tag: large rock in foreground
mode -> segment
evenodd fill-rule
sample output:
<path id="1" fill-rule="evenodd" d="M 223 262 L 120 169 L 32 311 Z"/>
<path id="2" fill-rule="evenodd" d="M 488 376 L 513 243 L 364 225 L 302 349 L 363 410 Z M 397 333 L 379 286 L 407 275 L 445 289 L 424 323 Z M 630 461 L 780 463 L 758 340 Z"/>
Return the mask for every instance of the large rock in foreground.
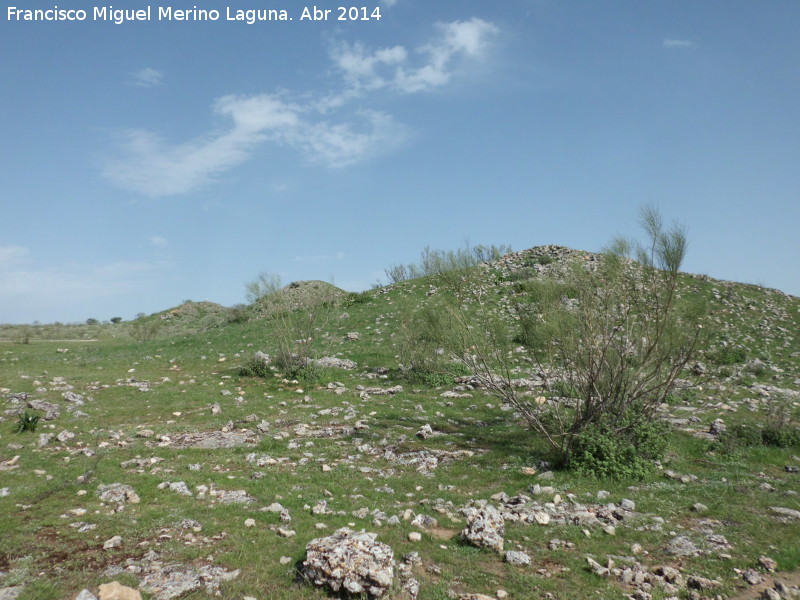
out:
<path id="1" fill-rule="evenodd" d="M 336 593 L 343 589 L 353 594 L 367 593 L 370 597 L 380 597 L 391 588 L 394 572 L 394 558 L 392 549 L 387 545 L 376 541 L 377 534 L 364 532 L 358 533 L 343 527 L 330 536 L 312 540 L 306 547 L 307 557 L 303 564 L 302 573 L 317 586 L 327 586 Z"/>
<path id="2" fill-rule="evenodd" d="M 462 539 L 478 547 L 487 547 L 499 552 L 503 552 L 504 538 L 504 521 L 502 515 L 494 506 L 487 504 L 478 508 L 474 507 L 465 508 L 461 511 L 467 519 L 467 526 L 462 532 Z"/>

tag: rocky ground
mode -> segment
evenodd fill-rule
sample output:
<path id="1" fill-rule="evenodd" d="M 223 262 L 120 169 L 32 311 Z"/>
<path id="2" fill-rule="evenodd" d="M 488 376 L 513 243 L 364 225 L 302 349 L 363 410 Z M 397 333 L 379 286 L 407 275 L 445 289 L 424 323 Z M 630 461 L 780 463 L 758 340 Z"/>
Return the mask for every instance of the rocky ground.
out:
<path id="1" fill-rule="evenodd" d="M 797 573 L 800 556 L 800 448 L 756 448 L 726 456 L 714 445 L 728 428 L 799 408 L 798 301 L 772 291 L 688 278 L 717 299 L 715 316 L 724 335 L 687 374 L 660 413 L 673 425 L 674 437 L 667 459 L 644 481 L 603 481 L 551 468 L 515 415 L 469 375 L 435 388 L 397 378 L 396 334 L 404 296 L 420 299 L 433 292 L 428 284 L 411 282 L 375 292 L 368 302 L 347 306 L 328 319 L 324 351 L 317 352 L 320 379 L 312 383 L 289 379 L 274 367 L 267 378 L 239 376 L 240 367 L 254 359 L 270 365 L 269 323 L 259 321 L 139 343 L 130 339 L 0 346 L 0 540 L 0 599 L 55 598 L 112 600 L 118 598 L 319 598 L 345 593 L 361 597 L 482 600 L 489 598 L 800 598 Z M 569 249 L 547 247 L 505 257 L 492 271 L 554 270 Z M 745 344 L 748 356 L 729 365 L 713 361 L 715 350 L 728 344 Z M 522 369 L 516 383 L 521 393 L 542 394 L 542 380 Z M 41 416 L 36 432 L 12 432 L 24 411 Z"/>

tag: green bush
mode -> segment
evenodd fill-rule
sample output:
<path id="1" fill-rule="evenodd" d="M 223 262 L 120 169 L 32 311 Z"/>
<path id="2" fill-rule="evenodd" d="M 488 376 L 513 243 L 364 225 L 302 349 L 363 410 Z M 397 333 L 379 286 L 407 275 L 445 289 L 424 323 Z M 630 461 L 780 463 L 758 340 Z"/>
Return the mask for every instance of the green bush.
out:
<path id="1" fill-rule="evenodd" d="M 511 246 L 486 246 L 482 245 L 472 246 L 468 244 L 463 248 L 453 251 L 434 250 L 428 246 L 424 248 L 417 263 L 393 265 L 384 270 L 390 284 L 395 284 L 400 282 L 425 276 L 441 276 L 449 273 L 462 271 L 471 268 L 488 261 L 496 260 L 512 251 Z"/>
<path id="2" fill-rule="evenodd" d="M 32 334 L 32 328 L 27 326 L 23 326 L 18 328 L 14 328 L 11 338 L 14 343 L 19 344 L 29 344 L 31 340 Z"/>
<path id="3" fill-rule="evenodd" d="M 248 322 L 250 318 L 248 307 L 240 304 L 232 307 L 229 311 L 226 317 L 227 324 L 240 324 Z"/>
<path id="4" fill-rule="evenodd" d="M 455 379 L 460 376 L 466 376 L 472 374 L 462 363 L 444 362 L 438 365 L 415 365 L 405 370 L 401 373 L 401 377 L 410 383 L 424 386 L 432 388 L 445 387 L 449 387 L 455 384 Z"/>
<path id="5" fill-rule="evenodd" d="M 581 474 L 595 476 L 601 478 L 626 479 L 642 479 L 654 470 L 654 461 L 662 459 L 667 449 L 669 426 L 660 420 L 643 420 L 636 423 L 629 420 L 635 417 L 633 411 L 628 418 L 628 429 L 623 431 L 616 430 L 606 423 L 593 423 L 586 427 L 580 435 L 576 437 L 568 467 Z"/>
<path id="6" fill-rule="evenodd" d="M 762 431 L 760 427 L 754 424 L 749 424 L 743 423 L 734 425 L 728 429 L 725 433 L 735 438 L 741 446 L 752 447 L 762 445 Z"/>
<path id="7" fill-rule="evenodd" d="M 679 390 L 675 390 L 667 395 L 665 399 L 666 403 L 672 406 L 683 404 L 692 404 L 699 399 L 699 394 L 696 389 L 688 388 L 684 388 Z"/>
<path id="8" fill-rule="evenodd" d="M 157 335 L 161 328 L 161 322 L 155 318 L 150 319 L 142 318 L 138 318 L 131 323 L 129 333 L 136 341 L 143 342 L 152 341 Z"/>
<path id="9" fill-rule="evenodd" d="M 800 428 L 787 422 L 773 422 L 765 425 L 747 424 L 738 424 L 731 427 L 723 433 L 715 444 L 715 448 L 724 454 L 736 454 L 748 448 L 763 446 L 781 448 L 800 448 Z"/>
<path id="10" fill-rule="evenodd" d="M 773 447 L 784 448 L 789 448 L 800 447 L 800 429 L 786 425 L 767 425 L 761 432 L 761 440 L 764 445 Z"/>
<path id="11" fill-rule="evenodd" d="M 725 346 L 709 352 L 706 355 L 709 362 L 719 366 L 726 366 L 743 363 L 747 360 L 747 353 L 746 349 L 740 346 L 735 347 L 729 346 Z"/>
<path id="12" fill-rule="evenodd" d="M 272 376 L 272 372 L 267 363 L 263 360 L 255 358 L 251 358 L 240 368 L 239 375 L 245 377 L 258 377 L 267 378 Z"/>
<path id="13" fill-rule="evenodd" d="M 523 268 L 513 271 L 501 276 L 498 281 L 514 282 L 513 291 L 516 293 L 523 293 L 525 290 L 529 281 L 538 275 L 536 271 L 528 267 L 523 267 Z"/>
<path id="14" fill-rule="evenodd" d="M 350 306 L 356 304 L 366 304 L 371 302 L 374 298 L 372 294 L 368 291 L 364 291 L 356 293 L 354 292 L 348 294 L 345 300 L 345 305 Z"/>
<path id="15" fill-rule="evenodd" d="M 552 264 L 555 260 L 552 256 L 545 254 L 537 256 L 531 256 L 525 259 L 522 264 L 525 266 L 542 265 L 547 265 Z"/>
<path id="16" fill-rule="evenodd" d="M 35 432 L 37 426 L 40 419 L 40 415 L 29 414 L 26 410 L 24 413 L 19 415 L 15 428 L 16 433 L 21 433 L 26 431 Z"/>
<path id="17" fill-rule="evenodd" d="M 321 370 L 318 367 L 311 363 L 306 363 L 308 364 L 299 365 L 291 369 L 287 373 L 287 377 L 297 380 L 306 384 L 316 383 L 320 381 L 322 376 Z"/>
<path id="18" fill-rule="evenodd" d="M 751 361 L 744 366 L 744 371 L 748 373 L 753 377 L 757 379 L 762 377 L 768 373 L 769 371 L 766 364 L 761 361 L 756 359 L 757 360 Z"/>

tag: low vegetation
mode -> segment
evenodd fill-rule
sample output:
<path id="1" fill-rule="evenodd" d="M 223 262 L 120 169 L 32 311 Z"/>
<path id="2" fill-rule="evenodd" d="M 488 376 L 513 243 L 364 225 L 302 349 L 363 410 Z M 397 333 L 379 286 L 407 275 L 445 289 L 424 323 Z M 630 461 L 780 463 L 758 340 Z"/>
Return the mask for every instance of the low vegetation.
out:
<path id="1" fill-rule="evenodd" d="M 128 322 L 27 326 L 28 343 L 20 342 L 20 326 L 0 326 L 0 590 L 21 600 L 70 598 L 114 580 L 141 590 L 144 598 L 207 598 L 217 590 L 226 598 L 320 599 L 331 595 L 297 577 L 309 542 L 344 527 L 375 533 L 408 568 L 388 597 L 402 598 L 409 576 L 419 583 L 419 599 L 441 600 L 468 594 L 530 598 L 755 597 L 778 581 L 797 586 L 800 546 L 800 299 L 770 290 L 681 273 L 682 230 L 667 227 L 652 213 L 645 213 L 643 242 L 616 243 L 600 255 L 548 245 L 517 252 L 468 249 L 451 253 L 426 249 L 417 267 L 392 268 L 389 286 L 353 295 L 323 282 L 296 282 L 276 289 L 269 274 L 260 278 L 250 304 L 232 309 L 194 301 Z M 496 506 L 506 519 L 502 553 L 463 542 L 461 533 L 477 500 Z M 525 553 L 531 563 L 517 565 L 507 551 Z"/>

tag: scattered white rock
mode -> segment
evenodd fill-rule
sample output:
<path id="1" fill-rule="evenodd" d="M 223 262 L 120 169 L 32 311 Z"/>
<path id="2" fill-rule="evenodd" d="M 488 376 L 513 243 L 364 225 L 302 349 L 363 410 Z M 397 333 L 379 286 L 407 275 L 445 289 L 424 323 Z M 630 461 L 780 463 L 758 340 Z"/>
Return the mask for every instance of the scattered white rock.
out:
<path id="1" fill-rule="evenodd" d="M 101 501 L 105 502 L 118 504 L 133 503 L 140 503 L 140 498 L 132 486 L 125 484 L 115 483 L 98 486 L 96 493 Z"/>
<path id="2" fill-rule="evenodd" d="M 110 549 L 117 548 L 121 546 L 123 542 L 122 536 L 117 535 L 105 541 L 102 547 L 107 550 Z"/>
<path id="3" fill-rule="evenodd" d="M 531 558 L 527 553 L 519 551 L 509 551 L 505 553 L 505 561 L 510 564 L 517 566 L 525 566 L 531 564 Z"/>

